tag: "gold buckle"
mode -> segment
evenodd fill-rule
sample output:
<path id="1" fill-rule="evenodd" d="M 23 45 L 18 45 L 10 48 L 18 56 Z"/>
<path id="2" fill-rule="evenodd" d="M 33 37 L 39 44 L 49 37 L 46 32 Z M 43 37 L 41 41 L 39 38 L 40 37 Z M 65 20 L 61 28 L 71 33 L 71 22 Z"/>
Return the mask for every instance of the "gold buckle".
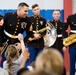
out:
<path id="1" fill-rule="evenodd" d="M 10 37 L 15 39 L 17 37 L 13 35 L 10 35 L 12 36 Z"/>

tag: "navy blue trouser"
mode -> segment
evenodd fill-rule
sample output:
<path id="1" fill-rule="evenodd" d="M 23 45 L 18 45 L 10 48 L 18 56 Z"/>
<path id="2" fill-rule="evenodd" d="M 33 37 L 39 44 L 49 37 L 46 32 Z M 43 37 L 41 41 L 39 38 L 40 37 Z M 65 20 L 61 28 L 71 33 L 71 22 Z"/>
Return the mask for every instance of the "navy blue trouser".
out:
<path id="1" fill-rule="evenodd" d="M 76 48 L 69 48 L 70 58 L 70 75 L 74 75 L 75 73 L 75 67 L 76 55 Z"/>
<path id="2" fill-rule="evenodd" d="M 30 57 L 28 61 L 26 62 L 26 66 L 30 65 L 31 63 L 31 62 L 35 61 L 35 60 L 37 56 L 43 49 L 44 48 L 35 48 L 31 47 L 29 48 L 28 46 L 29 54 L 30 52 Z"/>

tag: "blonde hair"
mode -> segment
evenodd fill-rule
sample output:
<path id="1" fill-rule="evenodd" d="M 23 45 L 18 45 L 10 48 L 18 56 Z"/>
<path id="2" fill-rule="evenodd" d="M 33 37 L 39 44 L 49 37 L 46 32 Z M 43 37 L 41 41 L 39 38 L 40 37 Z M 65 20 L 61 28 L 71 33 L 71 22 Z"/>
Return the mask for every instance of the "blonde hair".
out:
<path id="1" fill-rule="evenodd" d="M 25 75 L 56 75 L 52 72 L 48 73 L 44 71 L 35 71 L 37 70 L 30 72 L 26 72 Z"/>
<path id="2" fill-rule="evenodd" d="M 44 70 L 48 72 L 52 71 L 53 72 L 59 75 L 63 73 L 63 59 L 60 53 L 55 49 L 51 48 L 46 48 L 48 49 L 45 49 L 40 53 L 36 59 L 35 66 L 36 64 L 36 69 L 39 70 Z"/>
<path id="3" fill-rule="evenodd" d="M 17 50 L 15 46 L 13 45 L 9 45 L 6 50 L 5 55 L 8 66 L 8 72 L 11 73 L 12 69 L 12 58 L 16 57 L 17 53 Z"/>

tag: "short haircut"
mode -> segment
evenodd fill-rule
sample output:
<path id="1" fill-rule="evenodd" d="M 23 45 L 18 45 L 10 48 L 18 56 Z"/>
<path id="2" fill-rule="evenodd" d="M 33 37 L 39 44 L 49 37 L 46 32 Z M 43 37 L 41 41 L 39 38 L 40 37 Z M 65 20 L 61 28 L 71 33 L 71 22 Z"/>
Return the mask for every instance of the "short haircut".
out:
<path id="1" fill-rule="evenodd" d="M 57 11 L 61 11 L 58 9 L 56 9 L 52 12 Z"/>
<path id="2" fill-rule="evenodd" d="M 38 4 L 34 4 L 33 6 L 32 4 L 32 9 L 33 9 L 38 6 L 40 6 Z"/>
<path id="3" fill-rule="evenodd" d="M 27 6 L 28 7 L 30 6 L 26 3 L 24 2 L 20 2 L 22 3 L 19 3 L 18 7 L 22 6 L 21 7 Z"/>

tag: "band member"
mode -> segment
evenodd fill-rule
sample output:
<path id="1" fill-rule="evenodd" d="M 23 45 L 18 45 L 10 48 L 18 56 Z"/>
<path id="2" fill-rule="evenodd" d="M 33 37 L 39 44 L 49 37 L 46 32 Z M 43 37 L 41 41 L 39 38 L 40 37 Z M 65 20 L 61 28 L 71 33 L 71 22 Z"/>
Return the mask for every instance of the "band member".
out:
<path id="1" fill-rule="evenodd" d="M 2 31 L 3 27 L 4 19 L 2 15 L 0 15 L 0 67 L 2 67 L 2 57 L 1 53 L 2 43 L 2 38 L 3 40 L 2 35 Z"/>
<path id="2" fill-rule="evenodd" d="M 8 45 L 17 43 L 18 41 L 19 43 L 18 37 L 19 32 L 20 33 L 24 33 L 22 32 L 26 31 L 27 37 L 32 33 L 29 31 L 29 28 L 31 24 L 29 18 L 27 16 L 29 8 L 28 4 L 27 4 L 23 2 L 21 2 L 18 6 L 17 12 L 12 13 L 14 12 L 10 13 L 6 13 L 4 17 L 4 21 L 3 30 L 3 42 L 6 42 L 8 39 Z M 3 57 L 3 62 L 5 59 L 5 57 Z M 26 40 L 26 42 L 27 42 L 27 41 Z M 4 56 L 4 55 L 3 54 L 3 56 Z"/>
<path id="3" fill-rule="evenodd" d="M 2 15 L 0 15 L 0 47 L 2 47 L 2 32 L 4 20 Z"/>
<path id="4" fill-rule="evenodd" d="M 4 17 L 4 26 L 3 24 L 4 29 L 3 27 L 4 37 L 3 36 L 4 40 L 3 38 L 4 42 L 8 39 L 9 41 L 8 42 L 9 44 L 13 44 L 19 42 L 18 39 L 18 35 L 19 33 L 23 33 L 25 30 L 27 35 L 28 34 L 29 36 L 30 32 L 29 29 L 30 25 L 31 25 L 28 17 L 27 16 L 29 8 L 28 4 L 27 4 L 23 2 L 21 2 L 18 6 L 17 12 L 11 13 L 6 13 Z"/>
<path id="5" fill-rule="evenodd" d="M 68 27 L 69 24 L 70 26 L 70 30 L 71 28 L 69 35 L 70 37 L 71 34 L 75 34 L 76 32 L 76 13 L 72 15 L 70 15 L 68 16 L 67 21 L 63 27 L 63 35 L 64 39 L 68 37 L 68 33 L 67 35 L 66 31 Z M 76 43 L 73 43 L 69 45 L 69 49 L 70 57 L 70 75 L 74 75 L 75 73 L 75 69 L 76 55 Z M 64 45 L 63 50 L 66 50 L 66 47 Z M 73 38 L 72 40 L 74 40 Z M 69 39 L 69 41 L 70 41 L 70 40 Z"/>
<path id="6" fill-rule="evenodd" d="M 30 31 L 32 31 L 33 32 L 31 36 L 33 38 L 35 38 L 35 40 L 33 40 L 28 43 L 28 48 L 30 49 L 28 49 L 30 53 L 30 63 L 33 61 L 35 61 L 35 59 L 38 53 L 42 50 L 44 46 L 44 42 L 43 37 L 44 36 L 46 32 L 44 31 L 45 32 L 34 33 L 41 29 L 45 27 L 46 26 L 45 23 L 46 25 L 46 20 L 42 17 L 40 15 L 40 9 L 38 5 L 39 4 L 35 4 L 33 5 L 32 6 L 32 11 L 34 14 L 35 15 L 30 17 L 31 24 Z M 29 40 L 31 39 L 30 37 Z"/>
<path id="7" fill-rule="evenodd" d="M 63 44 L 62 39 L 62 30 L 63 24 L 60 20 L 60 11 L 58 10 L 54 10 L 52 15 L 54 19 L 52 20 L 54 21 L 49 21 L 55 26 L 57 33 L 57 37 L 56 41 L 53 45 L 52 47 L 57 49 L 62 53 Z"/>

